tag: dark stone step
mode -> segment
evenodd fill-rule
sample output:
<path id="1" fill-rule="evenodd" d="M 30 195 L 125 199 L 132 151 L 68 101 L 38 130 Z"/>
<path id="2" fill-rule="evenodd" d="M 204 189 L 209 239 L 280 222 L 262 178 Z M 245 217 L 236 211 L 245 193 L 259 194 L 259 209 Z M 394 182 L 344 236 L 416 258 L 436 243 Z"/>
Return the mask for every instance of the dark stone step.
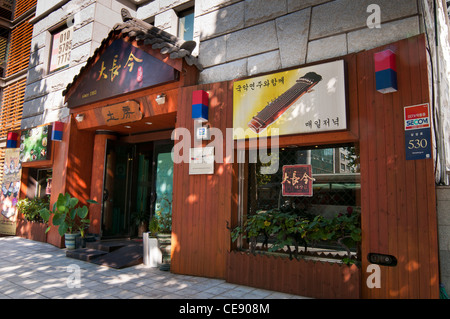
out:
<path id="1" fill-rule="evenodd" d="M 66 255 L 67 257 L 81 260 L 97 264 L 119 269 L 140 264 L 143 262 L 143 245 L 142 241 L 119 240 L 117 241 L 99 241 L 86 243 L 86 248 L 81 248 L 73 250 L 67 250 Z"/>
<path id="2" fill-rule="evenodd" d="M 126 246 L 129 245 L 129 242 L 123 241 L 94 241 L 96 242 L 92 242 L 86 243 L 86 248 L 87 248 L 104 251 L 109 253 Z"/>
<path id="3" fill-rule="evenodd" d="M 100 265 L 107 266 L 113 268 L 120 269 L 140 264 L 143 262 L 143 248 L 142 244 L 136 244 L 134 245 L 127 245 L 114 251 L 94 259 L 90 262 Z"/>
<path id="4" fill-rule="evenodd" d="M 108 253 L 107 252 L 99 250 L 87 248 L 82 248 L 78 249 L 72 250 L 67 250 L 66 253 L 66 257 L 72 258 L 76 259 L 90 262 L 94 259 L 104 255 Z"/>

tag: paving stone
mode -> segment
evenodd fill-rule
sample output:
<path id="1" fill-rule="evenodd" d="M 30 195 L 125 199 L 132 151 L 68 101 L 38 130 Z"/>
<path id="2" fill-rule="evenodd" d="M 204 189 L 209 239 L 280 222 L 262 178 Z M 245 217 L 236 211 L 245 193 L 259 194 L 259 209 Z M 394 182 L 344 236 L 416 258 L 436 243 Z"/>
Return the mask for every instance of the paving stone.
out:
<path id="1" fill-rule="evenodd" d="M 82 270 L 80 287 L 71 288 L 67 286 L 67 279 L 70 274 L 66 270 L 67 266 L 72 264 L 74 260 L 66 257 L 64 249 L 56 249 L 52 246 L 41 243 L 35 244 L 29 240 L 13 237 L 0 238 L 0 250 L 4 256 L 13 255 L 20 250 L 20 257 L 1 260 L 2 272 L 0 276 L 0 299 L 18 298 L 23 299 L 188 299 L 253 298 L 278 297 L 294 298 L 302 296 L 286 295 L 278 295 L 274 292 L 228 283 L 224 280 L 173 274 L 143 267 L 139 265 L 119 270 L 100 266 L 91 267 L 87 262 L 80 261 L 76 263 Z M 33 266 L 28 262 L 33 258 Z"/>

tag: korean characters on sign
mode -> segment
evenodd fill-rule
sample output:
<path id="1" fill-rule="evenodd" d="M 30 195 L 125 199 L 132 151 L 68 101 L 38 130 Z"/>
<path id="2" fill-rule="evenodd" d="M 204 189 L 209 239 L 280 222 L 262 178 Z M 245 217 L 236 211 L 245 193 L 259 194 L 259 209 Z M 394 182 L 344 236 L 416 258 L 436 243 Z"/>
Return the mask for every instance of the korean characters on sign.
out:
<path id="1" fill-rule="evenodd" d="M 313 196 L 313 183 L 314 179 L 312 176 L 312 165 L 284 165 L 283 168 L 282 189 L 282 196 Z"/>
<path id="2" fill-rule="evenodd" d="M 431 159 L 431 137 L 429 109 L 429 105 L 426 103 L 424 104 L 409 106 L 404 108 L 405 143 L 406 160 Z"/>

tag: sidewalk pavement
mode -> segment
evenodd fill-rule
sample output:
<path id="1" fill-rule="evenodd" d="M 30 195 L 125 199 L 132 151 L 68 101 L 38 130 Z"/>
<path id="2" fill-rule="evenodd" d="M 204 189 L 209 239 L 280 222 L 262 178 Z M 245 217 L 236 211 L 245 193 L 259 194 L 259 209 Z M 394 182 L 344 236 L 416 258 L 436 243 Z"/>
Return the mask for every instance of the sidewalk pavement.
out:
<path id="1" fill-rule="evenodd" d="M 18 237 L 0 237 L 0 299 L 305 299 L 305 297 L 260 289 L 228 283 L 223 280 L 175 274 L 154 268 L 148 268 L 143 264 L 122 269 L 114 269 L 66 257 L 65 251 L 46 243 L 37 242 Z"/>

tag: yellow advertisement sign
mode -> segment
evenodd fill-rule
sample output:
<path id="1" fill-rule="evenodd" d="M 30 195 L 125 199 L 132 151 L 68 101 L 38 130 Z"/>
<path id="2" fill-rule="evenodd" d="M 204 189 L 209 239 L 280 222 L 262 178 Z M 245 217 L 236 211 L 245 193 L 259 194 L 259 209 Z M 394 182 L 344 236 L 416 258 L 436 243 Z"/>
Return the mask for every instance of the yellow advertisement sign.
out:
<path id="1" fill-rule="evenodd" d="M 279 135 L 308 133 L 347 129 L 347 124 L 345 90 L 345 81 L 344 62 L 341 60 L 333 62 L 252 78 L 235 82 L 233 88 L 233 123 L 235 139 L 252 138 L 271 135 L 273 128 L 277 129 Z"/>
<path id="2" fill-rule="evenodd" d="M 16 231 L 16 224 L 17 212 L 16 205 L 19 198 L 19 194 L 21 181 L 21 163 L 19 159 L 20 155 L 20 151 L 18 147 L 15 149 L 6 149 L 5 153 L 4 174 L 2 184 L 1 199 L 0 230 L 0 234 L 15 235 Z"/>

